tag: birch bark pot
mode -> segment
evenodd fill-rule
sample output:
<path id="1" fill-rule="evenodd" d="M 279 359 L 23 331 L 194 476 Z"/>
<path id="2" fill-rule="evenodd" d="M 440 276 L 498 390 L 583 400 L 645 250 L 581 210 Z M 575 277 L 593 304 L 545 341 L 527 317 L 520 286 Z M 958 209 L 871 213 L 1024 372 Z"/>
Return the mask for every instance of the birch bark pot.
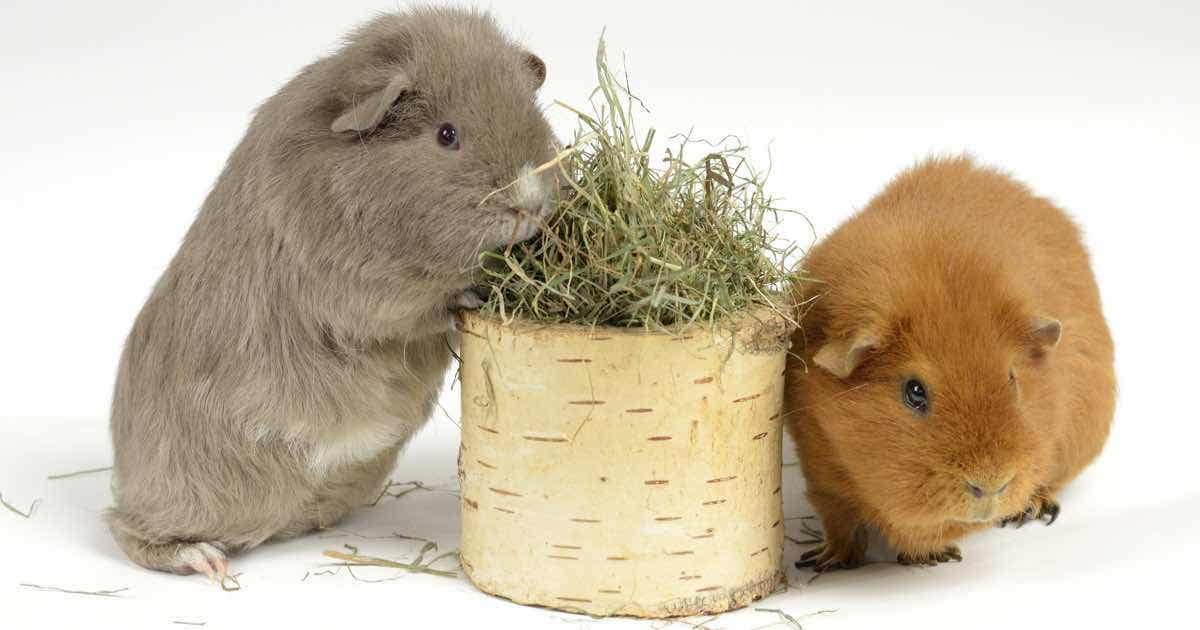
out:
<path id="1" fill-rule="evenodd" d="M 461 560 L 466 573 L 479 589 L 518 602 L 589 614 L 661 617 L 715 613 L 742 607 L 773 592 L 782 580 L 781 444 L 783 375 L 790 326 L 772 311 L 757 311 L 715 331 L 701 325 L 675 335 L 620 328 L 502 322 L 479 314 L 466 314 L 462 346 L 462 442 L 459 458 L 462 510 Z"/>

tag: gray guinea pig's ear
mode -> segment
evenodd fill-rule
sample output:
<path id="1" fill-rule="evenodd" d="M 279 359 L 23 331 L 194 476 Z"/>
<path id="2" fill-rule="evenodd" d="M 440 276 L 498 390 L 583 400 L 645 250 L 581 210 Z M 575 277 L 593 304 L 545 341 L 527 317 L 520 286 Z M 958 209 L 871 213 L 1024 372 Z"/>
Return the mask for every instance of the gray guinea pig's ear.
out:
<path id="1" fill-rule="evenodd" d="M 411 84 L 407 76 L 403 73 L 399 73 L 383 88 L 363 97 L 351 107 L 340 115 L 331 125 L 331 130 L 336 133 L 351 131 L 361 132 L 372 130 L 380 124 L 393 104 L 409 89 Z"/>
<path id="2" fill-rule="evenodd" d="M 547 69 L 543 60 L 535 54 L 526 52 L 525 55 L 525 63 L 528 69 L 532 72 L 534 79 L 534 89 L 535 91 L 543 85 L 547 75 Z"/>
<path id="3" fill-rule="evenodd" d="M 833 340 L 828 342 L 817 351 L 813 358 L 814 363 L 840 379 L 846 379 L 852 374 L 862 361 L 867 353 L 878 345 L 877 341 L 872 335 L 858 335 L 854 340 Z"/>

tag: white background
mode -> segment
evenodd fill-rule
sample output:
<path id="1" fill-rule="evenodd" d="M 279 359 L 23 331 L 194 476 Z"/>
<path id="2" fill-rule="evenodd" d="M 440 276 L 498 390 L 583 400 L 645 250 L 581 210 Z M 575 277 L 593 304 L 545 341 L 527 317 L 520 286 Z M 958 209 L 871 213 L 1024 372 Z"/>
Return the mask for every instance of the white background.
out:
<path id="1" fill-rule="evenodd" d="M 812 573 L 791 569 L 792 590 L 757 604 L 803 618 L 807 628 L 881 627 L 1158 626 L 1193 623 L 1200 481 L 1195 455 L 1200 422 L 1194 395 L 1197 190 L 1200 160 L 1200 9 L 1193 2 L 805 2 L 669 3 L 608 1 L 583 3 L 494 2 L 499 21 L 546 60 L 550 73 L 542 97 L 582 104 L 594 83 L 593 53 L 602 26 L 615 57 L 624 53 L 636 92 L 652 107 L 651 121 L 664 132 L 735 133 L 774 161 L 772 189 L 825 234 L 902 169 L 928 153 L 969 150 L 985 162 L 1003 166 L 1069 210 L 1084 226 L 1117 344 L 1121 400 L 1107 452 L 1063 497 L 1063 515 L 1055 526 L 991 532 L 966 540 L 964 563 L 923 570 L 881 563 L 807 583 Z M 40 2 L 8 0 L 0 18 L 0 493 L 23 509 L 42 499 L 31 520 L 0 510 L 0 619 L 4 627 L 173 627 L 171 621 L 206 622 L 208 627 L 571 627 L 582 626 L 665 627 L 666 622 L 600 621 L 511 604 L 476 592 L 466 581 L 414 575 L 379 583 L 360 582 L 349 574 L 321 575 L 321 551 L 349 542 L 374 555 L 407 559 L 420 544 L 394 539 L 357 539 L 350 533 L 267 546 L 235 560 L 244 590 L 224 594 L 200 577 L 178 577 L 138 570 L 121 557 L 98 519 L 108 500 L 108 473 L 50 482 L 46 475 L 110 464 L 106 410 L 118 354 L 128 327 L 258 104 L 310 59 L 330 50 L 349 26 L 396 5 L 382 2 Z M 458 500 L 446 492 L 417 492 L 350 517 L 343 530 L 373 537 L 398 532 L 457 547 Z M 394 478 L 454 486 L 456 392 L 447 390 L 443 406 L 403 458 Z M 780 620 L 776 614 L 746 610 L 708 622 L 711 628 L 759 628 Z M 797 467 L 785 473 L 787 516 L 807 514 Z M 128 588 L 119 599 L 34 591 L 20 583 L 84 590 Z M 812 233 L 799 218 L 784 224 L 787 234 L 807 245 Z M 550 111 L 560 135 L 570 135 L 571 117 Z M 395 572 L 363 570 L 359 579 L 394 577 Z M 789 565 L 802 550 L 789 542 Z"/>

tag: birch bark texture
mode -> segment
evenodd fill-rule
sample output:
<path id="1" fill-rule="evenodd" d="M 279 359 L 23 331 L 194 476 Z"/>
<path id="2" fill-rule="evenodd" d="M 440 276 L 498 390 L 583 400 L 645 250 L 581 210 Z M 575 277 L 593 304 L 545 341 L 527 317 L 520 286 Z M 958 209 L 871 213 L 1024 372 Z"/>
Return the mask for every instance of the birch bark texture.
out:
<path id="1" fill-rule="evenodd" d="M 474 313 L 465 316 L 462 346 L 462 441 L 459 458 L 462 511 L 461 561 L 465 572 L 480 590 L 518 602 L 595 615 L 624 615 L 655 618 L 720 612 L 742 607 L 775 591 L 782 579 L 781 451 L 783 374 L 791 327 L 772 311 L 755 312 L 724 328 L 693 327 L 677 335 L 608 327 L 503 322 Z"/>

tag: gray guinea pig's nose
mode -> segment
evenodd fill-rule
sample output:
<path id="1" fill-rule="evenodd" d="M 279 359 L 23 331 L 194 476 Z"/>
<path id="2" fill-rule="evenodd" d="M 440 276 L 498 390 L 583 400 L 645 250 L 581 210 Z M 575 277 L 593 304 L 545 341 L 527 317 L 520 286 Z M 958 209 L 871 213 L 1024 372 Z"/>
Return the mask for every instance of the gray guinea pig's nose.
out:
<path id="1" fill-rule="evenodd" d="M 537 216 L 548 198 L 549 192 L 541 179 L 530 164 L 526 164 L 519 170 L 515 188 L 512 195 L 513 207 L 520 208 Z"/>
<path id="2" fill-rule="evenodd" d="M 993 483 L 989 484 L 981 481 L 973 480 L 968 480 L 966 483 L 967 490 L 976 498 L 984 498 L 985 496 L 1000 495 L 1006 490 L 1013 477 L 1011 477 L 998 484 Z"/>

